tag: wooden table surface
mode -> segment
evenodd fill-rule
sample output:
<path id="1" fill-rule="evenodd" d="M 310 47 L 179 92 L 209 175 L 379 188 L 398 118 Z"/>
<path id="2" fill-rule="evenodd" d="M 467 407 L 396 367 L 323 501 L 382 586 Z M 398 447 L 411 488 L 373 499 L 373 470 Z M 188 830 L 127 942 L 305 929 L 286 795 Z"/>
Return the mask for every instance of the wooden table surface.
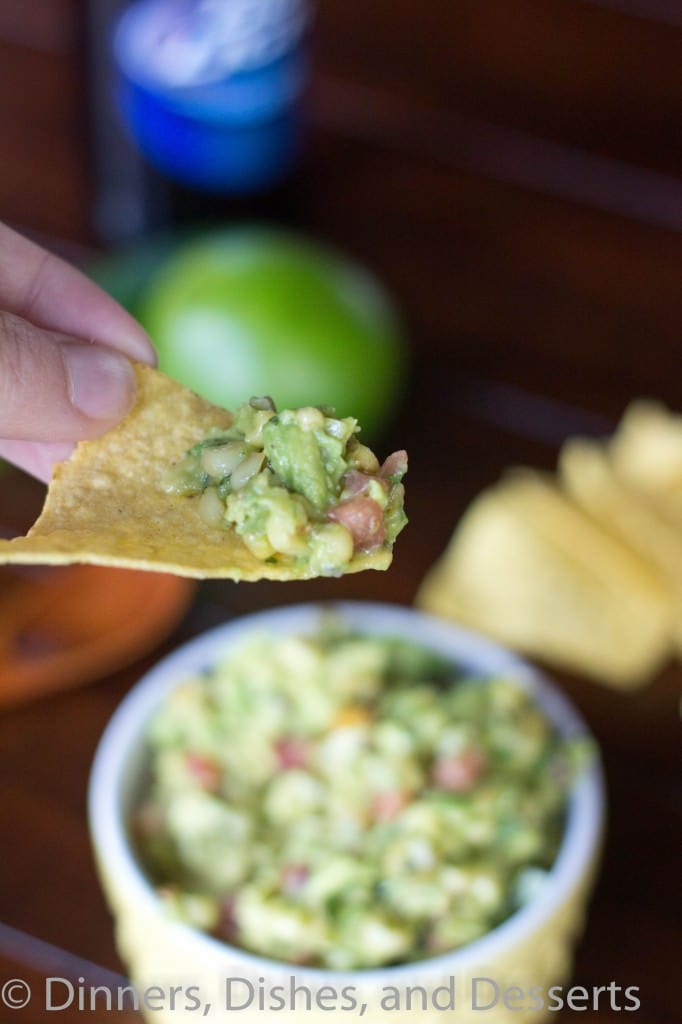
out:
<path id="1" fill-rule="evenodd" d="M 470 499 L 512 463 L 553 467 L 559 442 L 571 431 L 607 429 L 634 395 L 648 394 L 682 407 L 680 236 L 679 138 L 672 125 L 681 94 L 673 55 L 681 39 L 673 3 L 476 3 L 325 0 L 320 4 L 317 76 L 310 106 L 311 147 L 289 198 L 288 220 L 362 258 L 384 278 L 404 310 L 414 354 L 409 394 L 385 447 L 404 444 L 411 452 L 408 526 L 390 572 L 300 584 L 205 584 L 191 612 L 165 649 L 230 616 L 286 602 L 341 597 L 408 603 Z M 142 663 L 73 693 L 52 697 L 0 715 L 0 966 L 0 979 L 17 976 L 38 983 L 48 973 L 98 980 L 100 970 L 122 971 L 113 946 L 111 922 L 96 881 L 85 820 L 85 789 L 95 745 L 112 711 L 159 652 Z M 641 987 L 642 1019 L 660 1024 L 677 1020 L 679 846 L 673 841 L 680 817 L 676 754 L 680 666 L 671 664 L 649 688 L 623 696 L 579 678 L 558 675 L 603 746 L 609 794 L 609 828 L 603 869 L 576 966 L 574 982 L 588 986 L 616 983 Z M 0 14 L 0 215 L 86 262 L 94 244 L 88 225 L 89 190 L 78 52 L 79 4 L 65 0 L 45 4 L 45 17 L 31 23 L 20 0 L 7 0 Z M 0 518 L 18 529 L 40 504 L 41 487 L 19 476 L 0 478 Z M 44 1018 L 37 1004 L 12 1017 L 31 1024 Z M 604 1009 L 597 1019 L 614 1022 L 619 1014 Z"/>

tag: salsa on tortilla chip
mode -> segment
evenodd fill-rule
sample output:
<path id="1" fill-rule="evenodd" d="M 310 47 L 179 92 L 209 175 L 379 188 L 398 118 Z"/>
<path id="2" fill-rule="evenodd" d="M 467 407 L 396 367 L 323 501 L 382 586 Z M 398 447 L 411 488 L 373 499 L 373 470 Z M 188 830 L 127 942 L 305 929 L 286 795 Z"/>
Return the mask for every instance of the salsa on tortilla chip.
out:
<path id="1" fill-rule="evenodd" d="M 233 414 L 209 403 L 156 370 L 137 365 L 138 392 L 135 407 L 119 425 L 99 439 L 81 442 L 67 461 L 56 466 L 41 515 L 26 537 L 0 542 L 0 563 L 68 564 L 77 562 L 151 570 L 201 578 L 296 580 L 389 567 L 394 540 L 407 521 L 403 509 L 404 490 L 401 480 L 408 467 L 406 452 L 395 452 L 381 466 L 372 452 L 358 441 L 358 424 L 353 418 L 338 419 L 328 407 L 278 411 L 269 399 L 253 399 Z"/>

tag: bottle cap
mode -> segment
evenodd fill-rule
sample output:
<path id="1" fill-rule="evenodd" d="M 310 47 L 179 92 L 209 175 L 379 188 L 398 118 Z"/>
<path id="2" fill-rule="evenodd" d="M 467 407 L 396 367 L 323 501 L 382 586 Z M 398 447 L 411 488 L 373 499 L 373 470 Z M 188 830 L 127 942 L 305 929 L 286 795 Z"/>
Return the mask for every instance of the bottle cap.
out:
<path id="1" fill-rule="evenodd" d="M 308 0 L 140 0 L 125 11 L 119 22 L 114 41 L 114 49 L 119 66 L 128 77 L 149 88 L 160 91 L 210 85 L 223 82 L 235 74 L 257 70 L 280 60 L 299 45 L 311 21 L 311 9 Z"/>

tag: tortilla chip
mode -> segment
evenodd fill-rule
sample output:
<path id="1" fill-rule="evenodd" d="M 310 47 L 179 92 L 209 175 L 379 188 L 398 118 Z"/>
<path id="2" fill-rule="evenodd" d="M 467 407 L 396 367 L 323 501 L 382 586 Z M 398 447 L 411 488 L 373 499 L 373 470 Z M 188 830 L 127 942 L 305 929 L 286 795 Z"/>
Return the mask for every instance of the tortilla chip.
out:
<path id="1" fill-rule="evenodd" d="M 596 442 L 575 439 L 565 443 L 560 454 L 559 467 L 561 480 L 567 492 L 589 515 L 654 566 L 669 585 L 676 611 L 675 640 L 682 651 L 682 529 L 677 529 L 659 513 L 655 505 L 617 475 L 605 446 Z"/>
<path id="2" fill-rule="evenodd" d="M 610 451 L 617 474 L 630 486 L 653 502 L 660 514 L 678 530 L 682 530 L 682 416 L 671 413 L 665 406 L 658 402 L 642 400 L 630 403 L 610 444 Z"/>
<path id="3" fill-rule="evenodd" d="M 425 609 L 473 626 L 516 648 L 612 684 L 633 687 L 649 678 L 667 656 L 672 628 L 672 613 L 668 590 L 657 573 L 638 556 L 599 527 L 557 489 L 550 480 L 529 471 L 516 473 L 482 494 L 466 512 L 442 560 L 428 576 L 417 597 L 417 603 Z"/>
<path id="4" fill-rule="evenodd" d="M 198 513 L 198 498 L 166 494 L 161 484 L 168 465 L 181 458 L 192 445 L 203 438 L 214 428 L 227 429 L 233 420 L 230 412 L 212 405 L 150 367 L 136 366 L 138 389 L 134 410 L 114 429 L 98 439 L 80 443 L 70 458 L 56 467 L 40 517 L 26 537 L 0 542 L 0 563 L 64 565 L 77 562 L 172 573 L 197 578 L 227 578 L 238 581 L 306 579 L 317 574 L 284 558 L 274 565 L 256 559 L 233 530 L 208 528 Z M 392 553 L 384 549 L 370 555 L 356 556 L 345 571 L 354 572 L 369 568 L 385 569 L 391 564 Z"/>

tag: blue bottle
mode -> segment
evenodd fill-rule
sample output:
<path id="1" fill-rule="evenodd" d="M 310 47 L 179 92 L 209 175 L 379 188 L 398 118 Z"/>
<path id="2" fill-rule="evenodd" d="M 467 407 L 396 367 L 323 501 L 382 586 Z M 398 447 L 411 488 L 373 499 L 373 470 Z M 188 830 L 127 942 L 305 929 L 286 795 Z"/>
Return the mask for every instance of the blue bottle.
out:
<path id="1" fill-rule="evenodd" d="M 271 189 L 285 179 L 294 166 L 300 145 L 300 106 L 308 75 L 308 47 L 311 12 L 308 0 L 136 0 L 120 17 L 113 36 L 113 51 L 117 74 L 117 105 L 130 134 L 146 160 L 166 177 L 186 187 L 218 195 L 246 196 Z"/>

